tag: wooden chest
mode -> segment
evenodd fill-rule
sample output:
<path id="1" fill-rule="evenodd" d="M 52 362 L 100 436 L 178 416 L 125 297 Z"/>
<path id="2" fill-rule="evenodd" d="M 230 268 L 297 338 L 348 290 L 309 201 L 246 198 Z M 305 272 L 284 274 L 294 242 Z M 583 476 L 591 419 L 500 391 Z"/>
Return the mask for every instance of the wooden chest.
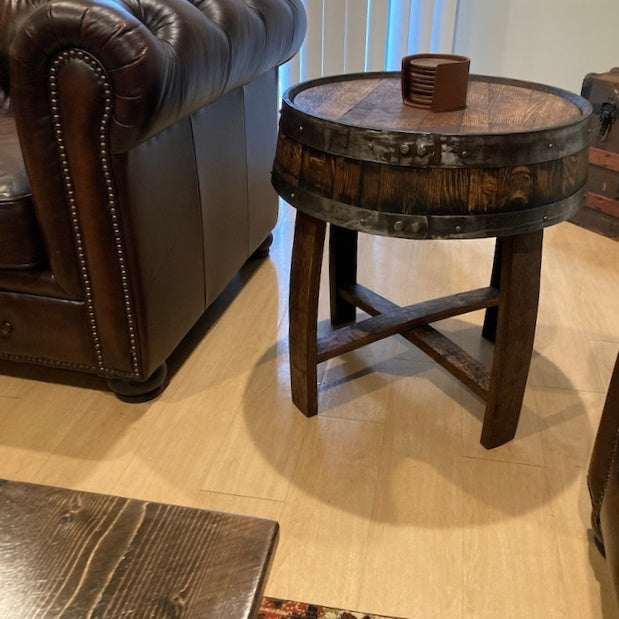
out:
<path id="1" fill-rule="evenodd" d="M 593 116 L 592 127 L 593 133 L 589 157 L 589 177 L 587 185 L 588 192 L 585 207 L 572 218 L 572 222 L 617 240 L 619 236 L 619 122 L 616 122 L 619 116 L 619 66 L 603 74 L 589 74 L 584 77 L 581 94 L 591 102 L 593 107 Z"/>

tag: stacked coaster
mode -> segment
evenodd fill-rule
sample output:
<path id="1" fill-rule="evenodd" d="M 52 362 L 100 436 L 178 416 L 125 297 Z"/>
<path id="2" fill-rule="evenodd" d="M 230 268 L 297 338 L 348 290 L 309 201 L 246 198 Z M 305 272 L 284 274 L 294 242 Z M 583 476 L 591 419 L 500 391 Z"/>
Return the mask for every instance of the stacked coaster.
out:
<path id="1" fill-rule="evenodd" d="M 402 95 L 404 103 L 413 107 L 435 111 L 451 111 L 466 108 L 466 99 L 470 59 L 464 56 L 441 54 L 418 54 L 404 57 L 402 61 Z"/>

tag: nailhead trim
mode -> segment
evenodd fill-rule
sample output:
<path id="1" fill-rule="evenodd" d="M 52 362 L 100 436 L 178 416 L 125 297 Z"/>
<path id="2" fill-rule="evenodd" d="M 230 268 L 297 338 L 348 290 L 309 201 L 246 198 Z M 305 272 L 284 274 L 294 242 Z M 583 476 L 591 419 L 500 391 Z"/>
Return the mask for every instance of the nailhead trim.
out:
<path id="1" fill-rule="evenodd" d="M 91 364 L 85 364 L 58 360 L 45 357 L 39 357 L 7 353 L 0 353 L 0 359 L 14 362 L 18 362 L 55 367 L 64 369 L 77 370 L 84 372 L 89 372 L 111 377 L 130 378 L 135 378 L 135 373 L 106 368 L 101 371 L 99 368 Z"/>
<path id="2" fill-rule="evenodd" d="M 48 77 L 51 114 L 62 172 L 62 176 L 68 203 L 81 277 L 85 293 L 89 327 L 95 353 L 96 367 L 99 372 L 108 372 L 104 365 L 100 339 L 95 316 L 92 288 L 79 222 L 73 182 L 64 144 L 64 133 L 59 102 L 57 77 L 64 64 L 72 59 L 84 62 L 96 73 L 98 84 L 102 87 L 104 95 L 104 108 L 99 128 L 99 156 L 107 194 L 107 208 L 111 219 L 114 237 L 116 254 L 121 274 L 121 282 L 129 339 L 129 347 L 133 371 L 133 375 L 137 377 L 140 373 L 134 313 L 128 282 L 128 272 L 126 266 L 125 250 L 121 234 L 113 181 L 109 159 L 108 136 L 112 107 L 111 87 L 109 77 L 99 63 L 91 56 L 83 51 L 73 49 L 62 52 L 52 62 Z"/>

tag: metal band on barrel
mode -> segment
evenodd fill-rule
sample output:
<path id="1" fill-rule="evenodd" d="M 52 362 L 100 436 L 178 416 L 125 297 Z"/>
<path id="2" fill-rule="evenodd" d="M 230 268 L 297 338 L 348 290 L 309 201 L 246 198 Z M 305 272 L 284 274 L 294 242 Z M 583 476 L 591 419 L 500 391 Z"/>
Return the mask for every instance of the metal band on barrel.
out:
<path id="1" fill-rule="evenodd" d="M 275 173 L 272 178 L 273 185 L 279 195 L 295 208 L 311 216 L 339 226 L 363 232 L 386 236 L 413 239 L 467 239 L 515 235 L 530 232 L 559 223 L 572 217 L 584 204 L 586 191 L 584 186 L 573 194 L 559 201 L 531 208 L 512 211 L 463 215 L 437 215 L 388 213 L 365 209 L 336 201 L 290 185 Z"/>
<path id="2" fill-rule="evenodd" d="M 401 166 L 459 168 L 486 167 L 505 167 L 517 165 L 528 165 L 552 161 L 576 154 L 589 146 L 591 137 L 590 119 L 592 107 L 588 101 L 570 92 L 548 86 L 502 78 L 471 75 L 469 79 L 515 86 L 524 86 L 563 97 L 580 109 L 583 118 L 554 127 L 526 132 L 511 132 L 492 134 L 436 134 L 429 132 L 402 131 L 365 128 L 322 119 L 295 108 L 294 99 L 300 92 L 328 82 L 366 79 L 399 78 L 399 72 L 384 72 L 344 75 L 310 81 L 291 88 L 284 95 L 280 121 L 280 132 L 296 142 L 324 152 L 364 161 Z"/>

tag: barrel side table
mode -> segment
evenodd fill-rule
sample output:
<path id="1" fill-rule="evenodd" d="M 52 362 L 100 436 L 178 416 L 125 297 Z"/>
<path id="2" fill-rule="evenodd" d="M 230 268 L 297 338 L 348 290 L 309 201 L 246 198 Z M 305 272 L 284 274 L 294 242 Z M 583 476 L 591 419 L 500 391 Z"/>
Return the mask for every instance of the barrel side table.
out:
<path id="1" fill-rule="evenodd" d="M 351 74 L 305 82 L 288 90 L 284 96 L 272 182 L 279 195 L 297 209 L 291 269 L 289 342 L 292 401 L 307 417 L 318 413 L 316 364 L 397 333 L 428 354 L 486 402 L 481 442 L 488 449 L 512 440 L 516 431 L 531 361 L 538 306 L 543 229 L 573 216 L 584 204 L 590 134 L 591 104 L 577 95 L 543 85 L 492 77 L 470 76 L 466 110 L 438 114 L 402 104 L 399 72 Z M 496 237 L 494 262 L 489 286 L 400 308 L 357 282 L 357 232 L 420 240 Z M 482 336 L 495 343 L 492 364 L 489 369 L 431 326 L 435 321 L 485 308 Z M 331 323 L 339 328 L 317 339 L 317 317 L 320 274 L 327 224 L 330 228 L 329 249 Z M 357 307 L 371 316 L 356 322 Z"/>

